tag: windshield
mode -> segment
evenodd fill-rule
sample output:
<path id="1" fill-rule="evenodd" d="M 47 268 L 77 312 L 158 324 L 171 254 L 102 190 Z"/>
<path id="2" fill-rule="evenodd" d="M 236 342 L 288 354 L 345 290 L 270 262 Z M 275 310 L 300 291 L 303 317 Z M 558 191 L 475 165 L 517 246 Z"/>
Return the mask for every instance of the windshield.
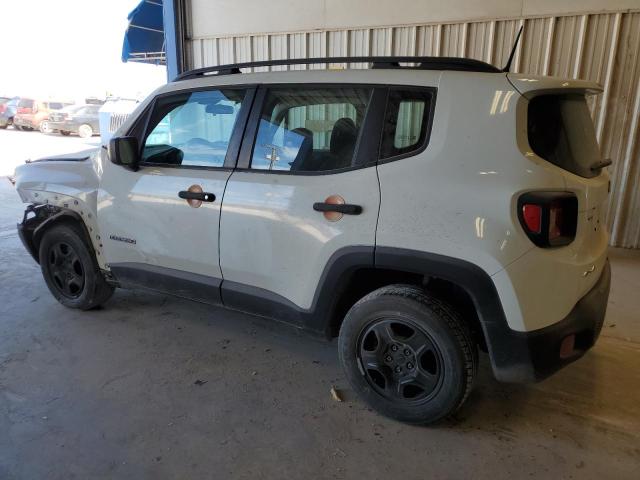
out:
<path id="1" fill-rule="evenodd" d="M 81 109 L 84 108 L 84 105 L 69 105 L 71 106 L 67 106 L 61 109 L 61 112 L 68 113 L 75 113 Z"/>

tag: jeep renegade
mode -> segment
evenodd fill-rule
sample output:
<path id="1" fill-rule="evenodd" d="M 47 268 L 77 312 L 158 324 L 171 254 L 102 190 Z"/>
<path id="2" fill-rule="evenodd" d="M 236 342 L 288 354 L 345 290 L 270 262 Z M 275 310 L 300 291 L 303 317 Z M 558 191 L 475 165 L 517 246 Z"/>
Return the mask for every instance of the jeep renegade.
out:
<path id="1" fill-rule="evenodd" d="M 95 152 L 31 162 L 16 169 L 16 189 L 28 207 L 18 230 L 25 246 L 39 264 L 50 291 L 66 307 L 88 310 L 107 301 L 116 287 L 145 288 L 283 321 L 327 337 L 337 337 L 340 359 L 350 384 L 363 400 L 383 414 L 408 423 L 432 423 L 453 413 L 470 393 L 478 365 L 478 348 L 487 352 L 496 379 L 507 382 L 540 381 L 584 354 L 596 341 L 604 320 L 610 281 L 604 212 L 609 182 L 590 115 L 589 97 L 602 89 L 593 82 L 507 73 L 483 62 L 468 59 L 366 57 L 362 58 L 304 59 L 220 66 L 186 72 L 142 102 L 108 144 Z M 241 73 L 248 68 L 269 65 L 368 62 L 372 68 Z"/>

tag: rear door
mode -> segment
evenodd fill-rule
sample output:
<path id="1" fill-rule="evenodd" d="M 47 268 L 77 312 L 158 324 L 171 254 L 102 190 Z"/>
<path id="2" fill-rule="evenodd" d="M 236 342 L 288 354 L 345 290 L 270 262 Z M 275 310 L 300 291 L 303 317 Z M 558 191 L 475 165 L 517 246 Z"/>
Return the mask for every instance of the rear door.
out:
<path id="1" fill-rule="evenodd" d="M 220 255 L 223 277 L 222 295 L 225 305 L 295 322 L 304 321 L 305 315 L 314 312 L 318 287 L 329 264 L 358 257 L 364 263 L 373 265 L 373 251 L 380 198 L 376 164 L 386 89 L 355 85 L 288 85 L 266 86 L 259 89 L 236 169 L 229 179 L 221 211 Z"/>

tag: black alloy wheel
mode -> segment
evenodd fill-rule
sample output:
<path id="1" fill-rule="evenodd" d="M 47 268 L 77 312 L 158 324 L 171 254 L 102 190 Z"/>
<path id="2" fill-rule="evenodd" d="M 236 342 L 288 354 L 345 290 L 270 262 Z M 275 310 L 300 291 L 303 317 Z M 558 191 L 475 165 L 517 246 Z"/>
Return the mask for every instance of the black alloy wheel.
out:
<path id="1" fill-rule="evenodd" d="M 358 360 L 368 382 L 379 394 L 389 400 L 417 404 L 427 401 L 436 393 L 441 384 L 442 364 L 442 355 L 430 336 L 420 327 L 400 318 L 382 318 L 371 323 L 363 333 L 358 344 Z"/>
<path id="2" fill-rule="evenodd" d="M 450 416 L 462 405 L 471 390 L 477 370 L 477 346 L 468 325 L 457 310 L 437 296 L 417 285 L 392 284 L 373 291 L 354 304 L 345 317 L 340 329 L 338 351 L 346 377 L 356 394 L 377 411 L 391 418 L 413 424 L 430 424 Z"/>
<path id="3" fill-rule="evenodd" d="M 63 242 L 57 242 L 50 246 L 48 254 L 48 259 L 51 275 L 55 285 L 62 295 L 71 299 L 78 298 L 82 292 L 85 284 L 85 271 L 78 254 L 70 244 Z"/>
<path id="4" fill-rule="evenodd" d="M 89 310 L 107 301 L 113 293 L 115 287 L 107 282 L 97 263 L 94 251 L 82 224 L 66 222 L 62 224 L 53 225 L 45 231 L 38 245 L 39 253 L 38 257 L 44 279 L 53 296 L 62 304 L 70 308 Z"/>

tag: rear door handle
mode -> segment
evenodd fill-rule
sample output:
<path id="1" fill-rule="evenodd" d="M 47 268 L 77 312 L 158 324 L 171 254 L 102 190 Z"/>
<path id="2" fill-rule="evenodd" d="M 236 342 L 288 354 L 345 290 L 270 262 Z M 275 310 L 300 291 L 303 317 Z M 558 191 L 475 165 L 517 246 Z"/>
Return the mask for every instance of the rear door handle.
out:
<path id="1" fill-rule="evenodd" d="M 213 193 L 205 192 L 181 191 L 177 194 L 180 198 L 188 200 L 197 200 L 205 202 L 215 202 L 216 197 Z"/>
<path id="2" fill-rule="evenodd" d="M 360 205 L 350 204 L 337 204 L 322 202 L 317 202 L 313 204 L 313 210 L 320 212 L 335 212 L 350 215 L 357 215 L 361 214 L 363 210 Z"/>

